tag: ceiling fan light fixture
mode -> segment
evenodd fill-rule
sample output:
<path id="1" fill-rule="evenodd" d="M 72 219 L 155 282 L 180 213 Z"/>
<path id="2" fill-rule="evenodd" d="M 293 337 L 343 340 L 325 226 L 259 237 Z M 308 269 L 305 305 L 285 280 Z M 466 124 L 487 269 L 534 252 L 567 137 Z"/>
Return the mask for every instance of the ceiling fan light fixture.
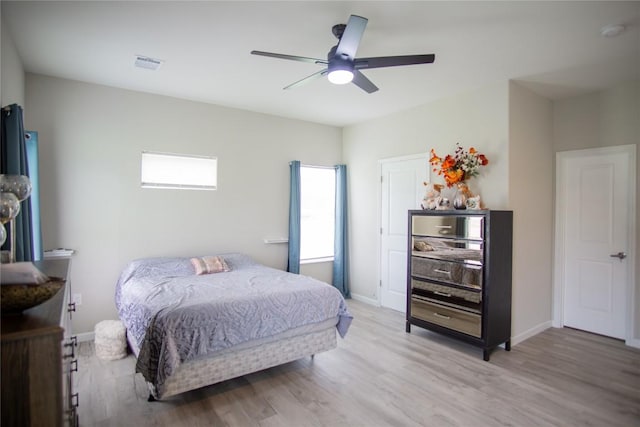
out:
<path id="1" fill-rule="evenodd" d="M 350 83 L 353 79 L 353 71 L 346 69 L 333 69 L 328 74 L 328 79 L 331 83 L 339 85 L 344 84 Z"/>

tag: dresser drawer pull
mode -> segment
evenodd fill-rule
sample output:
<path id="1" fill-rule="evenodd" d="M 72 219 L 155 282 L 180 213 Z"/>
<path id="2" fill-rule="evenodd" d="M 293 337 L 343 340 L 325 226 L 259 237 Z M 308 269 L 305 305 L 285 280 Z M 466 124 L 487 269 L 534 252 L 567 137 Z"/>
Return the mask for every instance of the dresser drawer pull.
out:
<path id="1" fill-rule="evenodd" d="M 68 311 L 69 313 L 77 311 L 76 310 L 76 303 L 74 302 L 68 304 Z"/>
<path id="2" fill-rule="evenodd" d="M 452 294 L 439 291 L 435 290 L 434 289 L 434 294 L 446 297 L 451 297 L 452 295 Z"/>
<path id="3" fill-rule="evenodd" d="M 450 275 L 451 275 L 451 272 L 449 271 L 438 269 L 434 269 L 433 271 L 437 273 L 445 274 Z"/>
<path id="4" fill-rule="evenodd" d="M 439 230 L 437 231 L 441 234 L 449 234 L 451 229 L 453 228 L 452 226 L 448 225 L 436 225 L 435 228 Z"/>
<path id="5" fill-rule="evenodd" d="M 65 359 L 71 358 L 71 359 L 75 358 L 75 351 L 73 346 L 71 345 L 73 344 L 65 344 L 65 347 L 71 347 L 71 351 L 70 354 L 64 354 L 63 357 Z"/>
<path id="6" fill-rule="evenodd" d="M 71 405 L 72 408 L 76 408 L 79 407 L 79 397 L 78 393 L 74 393 L 76 394 L 71 395 L 70 399 Z"/>
<path id="7" fill-rule="evenodd" d="M 433 312 L 433 315 L 440 318 L 448 320 L 451 320 L 451 317 L 449 316 L 443 315 L 439 313 L 435 312 Z"/>
<path id="8" fill-rule="evenodd" d="M 75 358 L 75 348 L 77 344 L 76 344 L 75 340 L 71 339 L 70 342 L 64 344 L 65 349 L 66 348 L 70 346 L 71 350 L 70 354 L 65 354 L 64 353 L 63 358 L 67 359 L 68 358 Z"/>
<path id="9" fill-rule="evenodd" d="M 75 359 L 70 362 L 70 372 L 78 372 L 78 361 L 79 360 Z"/>
<path id="10" fill-rule="evenodd" d="M 70 427 L 77 427 L 80 425 L 79 422 L 77 410 L 76 408 L 72 408 L 65 411 L 68 415 L 66 420 L 64 420 L 68 423 L 63 425 L 67 425 Z"/>

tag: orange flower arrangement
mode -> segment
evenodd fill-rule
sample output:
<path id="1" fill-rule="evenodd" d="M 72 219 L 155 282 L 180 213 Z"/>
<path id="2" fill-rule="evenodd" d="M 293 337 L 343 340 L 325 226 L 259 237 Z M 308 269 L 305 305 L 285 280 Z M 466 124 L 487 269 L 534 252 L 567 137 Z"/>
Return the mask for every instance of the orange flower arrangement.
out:
<path id="1" fill-rule="evenodd" d="M 489 162 L 485 155 L 478 153 L 476 149 L 472 147 L 467 151 L 457 142 L 454 155 L 448 155 L 443 159 L 436 155 L 434 149 L 431 149 L 431 157 L 429 161 L 434 168 L 433 171 L 438 173 L 438 175 L 443 175 L 447 186 L 450 187 L 457 183 L 462 182 L 474 176 L 478 175 L 478 167 L 487 165 Z"/>

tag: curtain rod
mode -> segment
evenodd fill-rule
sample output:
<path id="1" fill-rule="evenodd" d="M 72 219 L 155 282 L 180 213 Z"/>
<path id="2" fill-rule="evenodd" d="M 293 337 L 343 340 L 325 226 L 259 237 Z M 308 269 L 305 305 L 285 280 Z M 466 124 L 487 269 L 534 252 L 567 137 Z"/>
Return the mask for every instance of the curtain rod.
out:
<path id="1" fill-rule="evenodd" d="M 340 165 L 328 166 L 316 165 L 312 165 L 300 163 L 300 166 L 303 167 L 313 168 L 328 169 L 337 169 L 338 166 L 340 166 Z M 293 162 L 289 162 L 289 165 L 293 164 L 291 163 Z"/>
<path id="2" fill-rule="evenodd" d="M 300 166 L 305 167 L 311 168 L 328 169 L 334 169 L 337 167 L 335 166 L 330 166 L 314 165 L 302 164 L 302 162 Z"/>

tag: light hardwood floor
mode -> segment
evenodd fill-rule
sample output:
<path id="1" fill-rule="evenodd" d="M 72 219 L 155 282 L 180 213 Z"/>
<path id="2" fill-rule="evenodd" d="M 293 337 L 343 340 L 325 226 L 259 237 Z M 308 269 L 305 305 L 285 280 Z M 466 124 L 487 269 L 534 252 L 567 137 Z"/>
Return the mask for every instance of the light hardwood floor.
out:
<path id="1" fill-rule="evenodd" d="M 95 356 L 92 342 L 80 343 L 79 371 L 76 378 L 81 426 L 423 426 L 640 426 L 640 350 L 627 347 L 620 341 L 571 329 L 550 329 L 513 347 L 511 353 L 499 348 L 492 353 L 490 362 L 484 362 L 480 350 L 414 326 L 410 334 L 405 333 L 404 314 L 350 300 L 348 304 L 355 319 L 345 339 L 339 339 L 337 349 L 274 368 L 190 392 L 159 402 L 147 402 L 148 391 L 140 374 L 134 374 L 134 356 L 116 361 L 102 361 Z"/>

